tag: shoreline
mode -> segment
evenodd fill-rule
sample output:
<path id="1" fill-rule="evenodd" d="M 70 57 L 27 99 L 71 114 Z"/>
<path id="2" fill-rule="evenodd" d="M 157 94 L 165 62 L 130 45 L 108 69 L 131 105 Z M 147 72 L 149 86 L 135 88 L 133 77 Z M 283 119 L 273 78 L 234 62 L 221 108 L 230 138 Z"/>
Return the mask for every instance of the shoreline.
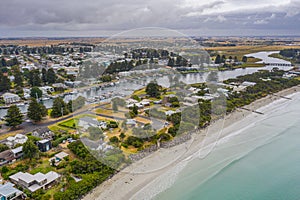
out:
<path id="1" fill-rule="evenodd" d="M 196 133 L 192 134 L 192 139 L 182 144 L 166 149 L 160 149 L 152 153 L 148 156 L 132 164 L 113 176 L 111 179 L 107 180 L 92 190 L 92 191 L 82 198 L 83 200 L 100 199 L 114 200 L 123 199 L 139 199 L 135 197 L 140 195 L 147 186 L 158 177 L 163 174 L 169 172 L 179 163 L 183 162 L 186 163 L 197 153 L 200 158 L 207 156 L 217 143 L 222 139 L 226 139 L 232 137 L 240 130 L 258 121 L 265 116 L 264 115 L 255 113 L 240 108 L 225 116 L 225 120 L 219 120 L 213 123 L 206 128 Z M 275 107 L 266 112 L 273 112 L 277 103 L 286 103 L 290 101 L 279 96 L 285 96 L 300 92 L 300 86 L 294 86 L 294 87 L 283 90 L 255 101 L 250 104 L 243 107 L 252 110 L 262 109 L 265 107 Z M 159 193 L 161 188 L 157 188 L 157 193 Z M 214 133 L 207 134 L 211 131 Z M 152 198 L 149 195 L 148 198 Z"/>

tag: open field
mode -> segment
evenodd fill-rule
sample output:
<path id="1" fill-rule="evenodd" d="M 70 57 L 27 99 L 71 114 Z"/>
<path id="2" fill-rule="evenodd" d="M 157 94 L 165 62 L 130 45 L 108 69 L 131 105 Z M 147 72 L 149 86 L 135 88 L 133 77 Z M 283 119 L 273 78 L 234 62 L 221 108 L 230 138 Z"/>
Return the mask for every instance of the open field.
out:
<path id="1" fill-rule="evenodd" d="M 105 40 L 105 38 L 98 37 L 100 38 L 28 38 L 10 39 L 1 39 L 0 41 L 0 45 L 19 45 L 38 46 L 47 46 L 51 45 L 68 44 L 73 43 L 71 42 L 86 43 L 95 44 L 101 42 Z"/>
<path id="2" fill-rule="evenodd" d="M 254 46 L 250 45 L 247 45 L 243 46 L 239 46 L 221 47 L 210 47 L 204 48 L 205 50 L 210 51 L 215 51 L 219 53 L 220 54 L 228 56 L 237 56 L 239 60 L 240 59 L 244 56 L 244 55 L 261 51 L 277 51 L 285 49 L 291 49 L 300 48 L 300 46 L 290 46 L 276 45 L 272 46 L 262 45 Z"/>
<path id="3" fill-rule="evenodd" d="M 96 113 L 105 115 L 110 116 L 113 118 L 116 117 L 125 118 L 125 113 L 121 112 L 114 112 L 113 110 L 109 110 L 98 108 L 100 109 L 96 109 L 95 112 Z"/>

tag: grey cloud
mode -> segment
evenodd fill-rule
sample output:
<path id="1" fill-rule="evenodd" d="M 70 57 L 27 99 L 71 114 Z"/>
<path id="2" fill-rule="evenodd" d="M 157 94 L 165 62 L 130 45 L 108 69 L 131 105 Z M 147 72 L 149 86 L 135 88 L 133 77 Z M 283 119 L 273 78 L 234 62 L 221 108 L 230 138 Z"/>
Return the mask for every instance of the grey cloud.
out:
<path id="1" fill-rule="evenodd" d="M 299 0 L 293 0 L 281 6 L 277 6 L 269 0 L 260 8 L 254 8 L 255 5 L 260 3 L 260 0 L 248 1 L 250 0 L 212 0 L 203 1 L 179 0 L 153 0 L 149 1 L 131 0 L 112 0 L 108 1 L 100 0 L 53 0 L 49 1 L 37 0 L 2 0 L 0 10 L 0 36 L 4 36 L 12 32 L 17 35 L 26 32 L 30 33 L 51 34 L 61 35 L 66 34 L 79 34 L 99 31 L 101 33 L 108 31 L 115 32 L 133 28 L 154 26 L 163 27 L 181 30 L 190 30 L 194 33 L 199 29 L 224 32 L 234 30 L 242 32 L 248 32 L 244 30 L 264 29 L 267 33 L 270 30 L 281 30 L 287 32 L 292 32 L 299 33 L 300 29 L 298 25 L 300 20 L 300 7 Z M 227 5 L 233 5 L 229 10 Z M 205 14 L 208 10 L 210 14 Z"/>

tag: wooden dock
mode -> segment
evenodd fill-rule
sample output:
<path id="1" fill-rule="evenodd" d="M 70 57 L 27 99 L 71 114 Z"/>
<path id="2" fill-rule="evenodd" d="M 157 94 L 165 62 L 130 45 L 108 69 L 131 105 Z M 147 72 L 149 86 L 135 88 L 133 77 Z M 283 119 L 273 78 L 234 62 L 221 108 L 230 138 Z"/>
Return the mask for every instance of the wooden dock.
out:
<path id="1" fill-rule="evenodd" d="M 264 113 L 254 110 L 242 107 L 240 109 L 244 110 L 258 114 L 263 115 L 264 115 Z"/>
<path id="2" fill-rule="evenodd" d="M 275 94 L 272 95 L 278 97 L 289 100 L 292 100 L 292 98 L 287 97 Z"/>

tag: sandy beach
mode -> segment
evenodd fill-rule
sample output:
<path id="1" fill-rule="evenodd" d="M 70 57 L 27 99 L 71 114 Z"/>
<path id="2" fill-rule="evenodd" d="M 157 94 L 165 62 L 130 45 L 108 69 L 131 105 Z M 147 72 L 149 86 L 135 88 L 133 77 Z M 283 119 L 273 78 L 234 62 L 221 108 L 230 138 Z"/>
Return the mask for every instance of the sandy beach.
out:
<path id="1" fill-rule="evenodd" d="M 290 101 L 289 99 L 280 97 L 281 96 L 287 96 L 300 91 L 300 87 L 296 86 L 279 92 L 275 95 L 270 95 L 264 98 L 260 99 L 245 107 L 250 110 L 255 110 L 266 114 L 260 114 L 242 109 L 238 109 L 225 117 L 226 118 L 216 121 L 207 128 L 200 131 L 192 135 L 192 139 L 183 144 L 166 149 L 160 149 L 145 158 L 134 163 L 123 170 L 96 188 L 83 198 L 85 200 L 100 200 L 104 199 L 108 200 L 141 199 L 149 199 L 155 195 L 153 191 L 149 191 L 148 187 L 152 187 L 156 185 L 155 192 L 158 193 L 164 190 L 169 185 L 162 185 L 160 178 L 162 175 L 167 174 L 171 178 L 176 178 L 176 174 L 192 159 L 197 158 L 201 159 L 209 155 L 209 154 L 219 142 L 229 139 L 244 129 L 253 126 L 258 121 L 267 117 L 266 113 L 275 111 L 279 106 L 283 106 Z M 171 184 L 170 180 L 168 184 Z"/>

